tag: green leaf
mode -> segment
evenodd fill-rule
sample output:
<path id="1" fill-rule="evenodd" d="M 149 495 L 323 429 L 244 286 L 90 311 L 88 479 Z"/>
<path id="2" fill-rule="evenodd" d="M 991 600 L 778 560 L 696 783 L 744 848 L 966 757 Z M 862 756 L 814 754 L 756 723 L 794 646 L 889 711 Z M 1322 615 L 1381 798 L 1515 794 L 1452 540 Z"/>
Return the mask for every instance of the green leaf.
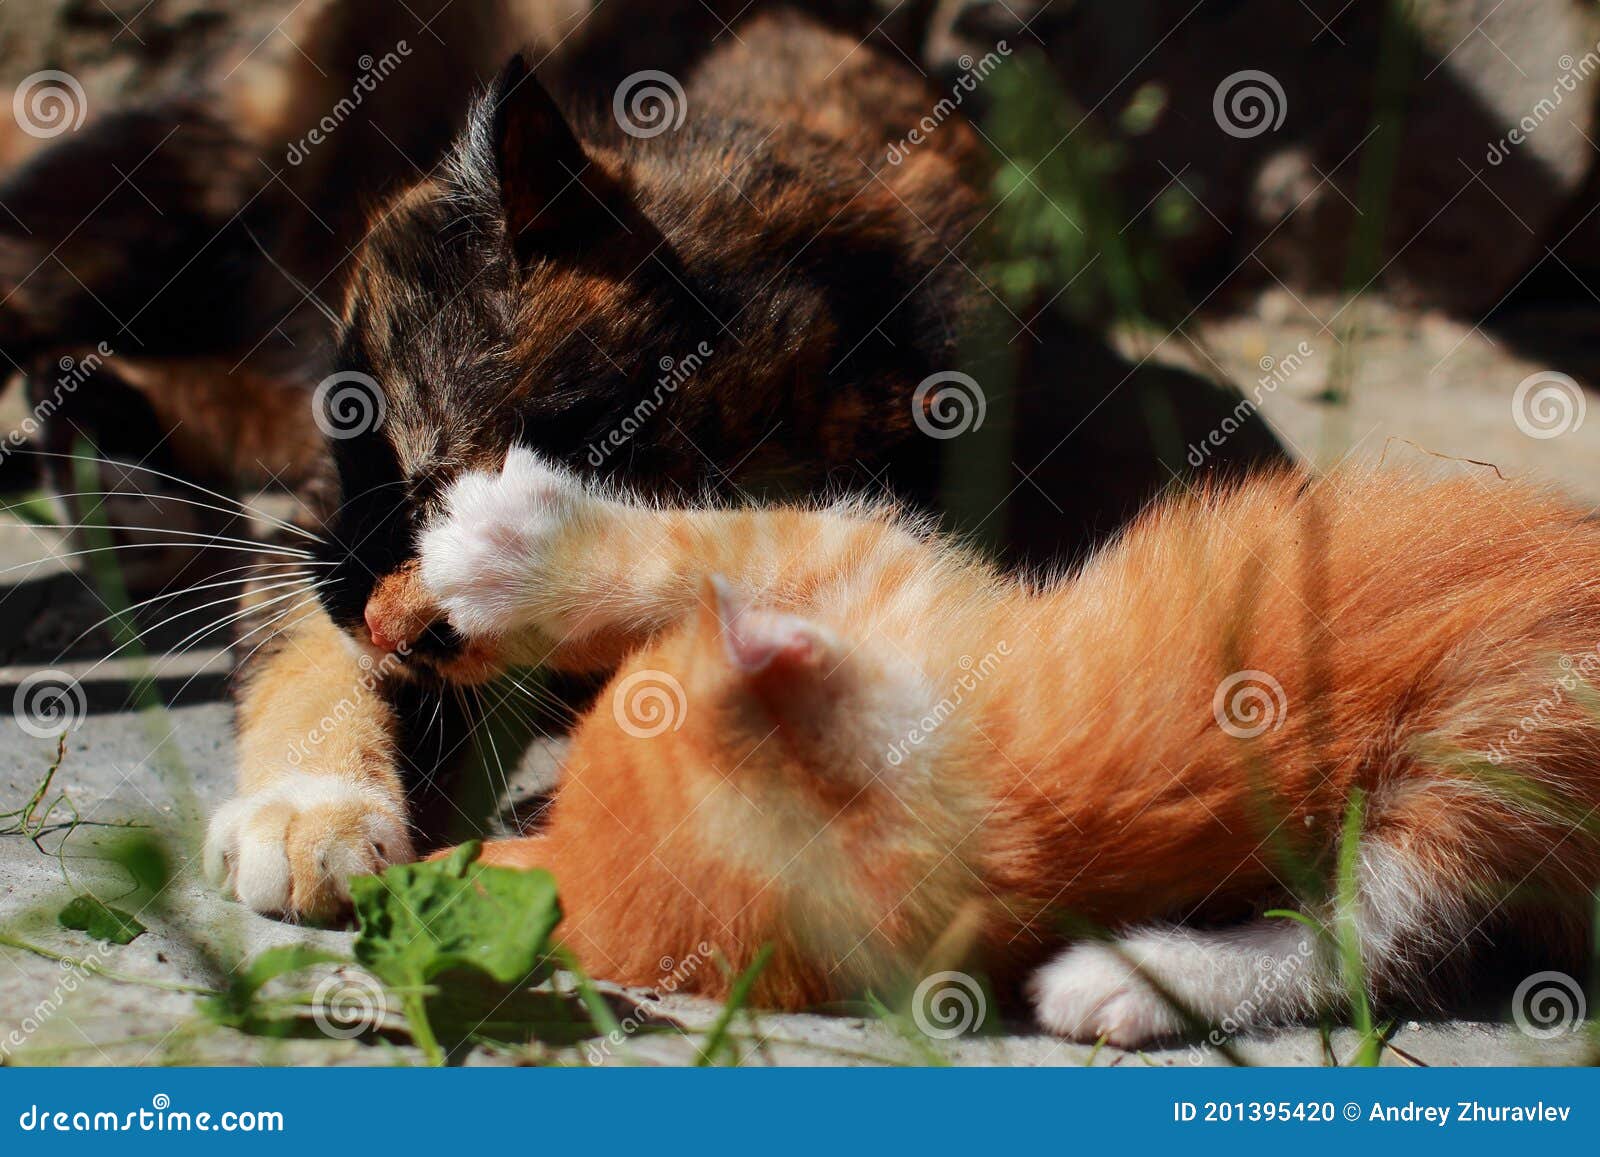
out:
<path id="1" fill-rule="evenodd" d="M 474 842 L 462 845 L 446 860 L 392 866 L 380 876 L 359 877 L 351 881 L 352 902 L 361 928 L 353 949 L 356 960 L 401 996 L 414 1038 L 437 1064 L 444 1059 L 428 1016 L 432 982 L 449 972 L 447 1001 L 433 1003 L 438 1012 L 473 997 L 497 994 L 544 977 L 550 967 L 549 935 L 562 917 L 554 878 L 546 871 L 505 869 L 474 863 L 480 847 Z"/>
<path id="2" fill-rule="evenodd" d="M 63 927 L 86 933 L 98 941 L 127 945 L 146 931 L 145 926 L 131 914 L 105 904 L 93 896 L 85 894 L 75 897 L 58 913 L 58 921 Z"/>
<path id="3" fill-rule="evenodd" d="M 548 958 L 548 936 L 561 918 L 555 881 L 547 871 L 497 868 L 474 863 L 480 845 L 471 842 L 459 848 L 446 860 L 398 865 L 380 875 L 351 880 L 352 899 L 361 930 L 353 949 L 358 962 L 394 988 L 422 988 L 443 971 L 461 969 L 478 972 L 499 985 L 519 984 L 533 975 Z"/>

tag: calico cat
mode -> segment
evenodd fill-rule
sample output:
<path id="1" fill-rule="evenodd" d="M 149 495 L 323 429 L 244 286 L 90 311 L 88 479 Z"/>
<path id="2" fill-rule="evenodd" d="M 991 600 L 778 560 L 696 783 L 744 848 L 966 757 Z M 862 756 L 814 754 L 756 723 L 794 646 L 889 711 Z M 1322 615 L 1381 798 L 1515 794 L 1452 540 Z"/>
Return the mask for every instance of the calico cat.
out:
<path id="1" fill-rule="evenodd" d="M 337 380 L 356 393 L 326 397 L 368 419 L 346 427 L 332 408 L 325 415 L 341 501 L 320 530 L 318 604 L 292 604 L 242 674 L 238 718 L 241 797 L 212 824 L 211 855 L 251 907 L 290 915 L 323 914 L 341 905 L 348 875 L 411 856 L 404 778 L 430 776 L 433 756 L 409 764 L 423 732 L 443 718 L 452 734 L 431 733 L 435 751 L 459 745 L 461 728 L 432 687 L 475 683 L 488 668 L 448 623 L 411 623 L 399 610 L 415 600 L 416 535 L 461 472 L 501 462 L 512 444 L 527 444 L 565 465 L 664 495 L 821 489 L 824 485 L 879 485 L 923 503 L 932 500 L 941 442 L 916 434 L 915 386 L 953 363 L 967 275 L 950 251 L 975 225 L 982 156 L 973 130 L 957 118 L 898 166 L 879 159 L 932 104 L 928 85 L 869 45 L 782 10 L 748 19 L 682 79 L 684 118 L 675 131 L 630 133 L 628 112 L 552 95 L 519 56 L 478 103 L 443 167 L 381 206 L 360 250 L 337 336 Z M 367 786 L 352 800 L 328 786 L 355 777 Z"/>
<path id="2" fill-rule="evenodd" d="M 1297 922 L 1260 913 L 1298 903 L 1326 922 L 1345 831 L 1360 831 L 1351 908 L 1372 995 L 1381 1000 L 1436 998 L 1462 962 L 1518 938 L 1548 963 L 1581 959 L 1588 909 L 1600 875 L 1600 732 L 1592 681 L 1600 668 L 1600 525 L 1559 496 L 1490 478 L 1342 469 L 1327 476 L 1266 472 L 1235 487 L 1169 496 L 1071 577 L 1030 585 L 878 506 L 674 509 L 603 491 L 519 447 L 496 469 L 467 472 L 448 488 L 420 536 L 421 616 L 445 618 L 488 663 L 621 669 L 576 730 L 547 826 L 536 835 L 484 845 L 487 863 L 552 870 L 566 914 L 557 934 L 600 976 L 650 985 L 661 960 L 709 942 L 739 971 L 768 943 L 776 948 L 756 990 L 766 1006 L 800 1008 L 902 984 L 959 927 L 974 958 L 1001 977 L 1039 966 L 1028 986 L 1042 1024 L 1068 1036 L 1134 1046 L 1200 1022 L 1277 1023 L 1303 1020 L 1346 997 L 1334 951 Z M 689 984 L 722 995 L 734 974 L 706 967 Z M 366 790 L 352 774 L 326 793 L 353 802 Z M 1208 931 L 1195 917 L 1246 917 Z M 1088 926 L 1113 938 L 1065 943 Z"/>

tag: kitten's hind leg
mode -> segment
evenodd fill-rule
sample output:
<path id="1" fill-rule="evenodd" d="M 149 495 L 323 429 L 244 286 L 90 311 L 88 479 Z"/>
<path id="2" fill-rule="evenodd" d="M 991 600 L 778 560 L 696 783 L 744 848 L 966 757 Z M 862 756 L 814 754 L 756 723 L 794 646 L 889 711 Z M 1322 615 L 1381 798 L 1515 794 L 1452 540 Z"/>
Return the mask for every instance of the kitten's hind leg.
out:
<path id="1" fill-rule="evenodd" d="M 1063 1036 L 1133 1047 L 1214 1026 L 1229 1032 L 1264 1026 L 1303 1023 L 1326 1009 L 1342 1009 L 1349 995 L 1330 937 L 1290 918 L 1262 919 L 1232 928 L 1204 930 L 1168 924 L 1137 929 L 1109 941 L 1076 944 L 1036 973 L 1029 987 L 1040 1023 Z M 1448 834 L 1421 802 L 1422 792 L 1402 811 L 1391 813 L 1363 841 L 1357 863 L 1354 932 L 1362 954 L 1362 983 L 1373 1000 L 1420 993 L 1441 965 L 1463 961 L 1495 890 L 1473 874 L 1455 841 L 1469 839 L 1464 829 Z M 1331 929 L 1334 913 L 1327 906 L 1320 917 Z"/>
<path id="2" fill-rule="evenodd" d="M 1120 1047 L 1135 1047 L 1213 1025 L 1229 1029 L 1306 1019 L 1333 993 L 1334 974 L 1325 966 L 1315 932 L 1300 923 L 1286 919 L 1264 920 L 1225 930 L 1197 930 L 1175 925 L 1147 927 L 1110 941 L 1076 944 L 1036 973 L 1029 986 L 1039 1021 L 1051 1031 L 1088 1042 L 1103 1037 Z"/>

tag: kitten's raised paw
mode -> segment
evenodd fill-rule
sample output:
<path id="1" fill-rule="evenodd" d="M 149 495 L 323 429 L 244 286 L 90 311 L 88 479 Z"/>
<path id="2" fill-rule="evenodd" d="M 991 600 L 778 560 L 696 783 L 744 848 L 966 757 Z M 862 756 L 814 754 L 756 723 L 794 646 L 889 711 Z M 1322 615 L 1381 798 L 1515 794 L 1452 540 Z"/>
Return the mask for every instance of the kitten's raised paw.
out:
<path id="1" fill-rule="evenodd" d="M 204 857 L 207 877 L 257 912 L 294 918 L 332 916 L 349 905 L 349 878 L 415 859 L 404 816 L 377 790 L 340 777 L 296 772 L 282 777 L 267 788 L 236 798 L 219 809 L 209 826 Z"/>
<path id="2" fill-rule="evenodd" d="M 422 534 L 419 545 L 419 576 L 429 596 L 444 610 L 454 628 L 469 639 L 502 637 L 528 625 L 551 627 L 539 621 L 538 599 L 548 585 L 546 578 L 561 536 L 595 504 L 578 481 L 549 466 L 529 450 L 512 448 L 500 473 L 474 471 L 461 475 L 446 495 L 445 514 Z"/>
<path id="3" fill-rule="evenodd" d="M 1180 1013 L 1138 974 L 1135 963 L 1114 944 L 1088 943 L 1077 945 L 1035 973 L 1028 986 L 1039 1022 L 1051 1031 L 1078 1041 L 1093 1042 L 1104 1037 L 1108 1043 L 1124 1048 L 1134 1048 L 1182 1034 L 1186 1026 Z"/>

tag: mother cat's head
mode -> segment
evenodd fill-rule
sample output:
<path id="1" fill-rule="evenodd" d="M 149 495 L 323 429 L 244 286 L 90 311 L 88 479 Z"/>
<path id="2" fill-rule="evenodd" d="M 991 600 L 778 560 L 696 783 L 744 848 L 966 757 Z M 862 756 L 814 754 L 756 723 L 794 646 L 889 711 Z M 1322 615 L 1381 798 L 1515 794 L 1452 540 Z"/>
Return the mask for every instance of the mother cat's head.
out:
<path id="1" fill-rule="evenodd" d="M 944 174 L 895 173 L 896 190 L 862 170 L 848 145 L 803 124 L 752 126 L 704 110 L 677 131 L 645 139 L 624 133 L 610 115 L 568 115 L 517 58 L 471 112 L 466 129 L 441 167 L 382 207 L 358 251 L 339 332 L 336 372 L 319 387 L 317 403 L 340 481 L 340 504 L 330 520 L 324 606 L 359 647 L 403 654 L 405 668 L 472 683 L 495 674 L 493 656 L 465 651 L 460 639 L 419 596 L 413 576 L 417 535 L 438 513 L 441 494 L 462 470 L 498 466 L 519 443 L 587 474 L 616 475 L 662 496 L 696 495 L 710 487 L 854 483 L 905 464 L 912 388 L 948 355 L 950 285 L 925 237 L 926 223 L 959 221 L 970 203 L 932 149 L 926 162 Z"/>

